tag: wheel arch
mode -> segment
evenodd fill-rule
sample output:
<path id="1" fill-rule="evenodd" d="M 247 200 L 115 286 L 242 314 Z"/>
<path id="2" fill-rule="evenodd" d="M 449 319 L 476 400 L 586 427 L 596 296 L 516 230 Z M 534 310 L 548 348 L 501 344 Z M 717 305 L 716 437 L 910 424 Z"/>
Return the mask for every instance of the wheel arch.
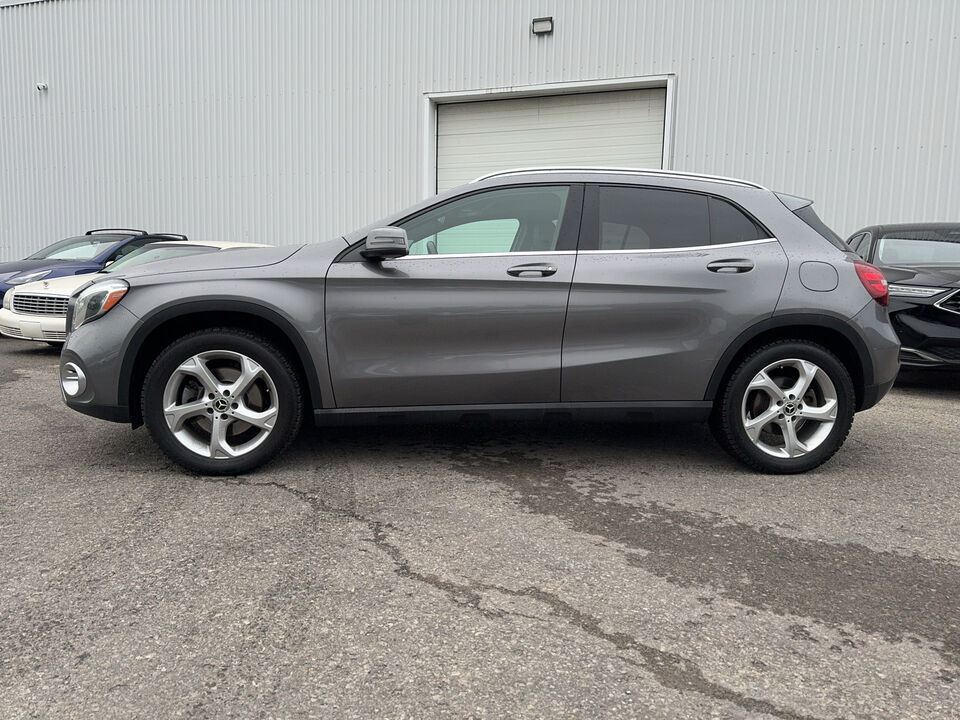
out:
<path id="1" fill-rule="evenodd" d="M 785 339 L 797 339 L 815 342 L 834 352 L 850 373 L 854 383 L 857 410 L 862 409 L 865 401 L 866 389 L 875 382 L 872 361 L 865 342 L 849 324 L 842 319 L 827 315 L 802 313 L 791 313 L 770 318 L 752 326 L 740 334 L 724 352 L 716 366 L 708 384 L 704 400 L 714 401 L 730 374 L 747 355 L 759 347 L 773 341 Z"/>
<path id="2" fill-rule="evenodd" d="M 291 322 L 273 309 L 255 303 L 229 299 L 207 299 L 181 302 L 163 307 L 142 319 L 142 323 L 126 345 L 136 351 L 125 353 L 118 380 L 118 405 L 129 407 L 130 420 L 135 428 L 143 423 L 140 402 L 140 388 L 149 367 L 158 352 L 184 334 L 207 327 L 236 327 L 257 333 L 272 341 L 289 356 L 308 391 L 308 400 L 313 408 L 322 407 L 321 391 L 313 359 L 306 344 Z"/>

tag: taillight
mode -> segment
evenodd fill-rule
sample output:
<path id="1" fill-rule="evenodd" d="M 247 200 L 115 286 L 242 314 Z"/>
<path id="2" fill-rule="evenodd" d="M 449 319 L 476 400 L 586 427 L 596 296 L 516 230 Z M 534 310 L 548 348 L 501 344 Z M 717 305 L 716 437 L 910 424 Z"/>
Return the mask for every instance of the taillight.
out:
<path id="1" fill-rule="evenodd" d="M 889 299 L 888 283 L 881 271 L 873 265 L 863 262 L 855 262 L 855 267 L 860 280 L 867 291 L 874 300 L 881 306 L 887 306 Z"/>

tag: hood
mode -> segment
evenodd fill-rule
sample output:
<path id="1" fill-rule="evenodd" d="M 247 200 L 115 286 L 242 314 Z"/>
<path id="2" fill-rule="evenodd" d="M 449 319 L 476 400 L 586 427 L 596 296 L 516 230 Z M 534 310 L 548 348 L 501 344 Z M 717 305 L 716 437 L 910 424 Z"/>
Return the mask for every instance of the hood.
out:
<path id="1" fill-rule="evenodd" d="M 70 296 L 79 288 L 93 281 L 104 279 L 110 276 L 105 273 L 88 273 L 79 275 L 72 275 L 46 280 L 41 280 L 13 287 L 10 292 L 49 295 Z"/>
<path id="2" fill-rule="evenodd" d="M 178 273 L 256 268 L 277 264 L 287 259 L 303 247 L 302 245 L 290 245 L 279 247 L 270 246 L 245 249 L 236 249 L 204 253 L 151 262 L 131 268 L 127 271 L 98 275 L 98 277 L 113 277 L 131 279 Z"/>
<path id="3" fill-rule="evenodd" d="M 960 287 L 960 265 L 886 265 L 881 268 L 888 282 L 893 283 L 924 286 L 947 287 Z"/>
<path id="4" fill-rule="evenodd" d="M 58 267 L 66 263 L 61 261 L 46 259 L 26 259 L 2 263 L 0 263 L 0 282 L 4 282 L 9 278 L 17 274 L 28 271 L 49 268 Z"/>

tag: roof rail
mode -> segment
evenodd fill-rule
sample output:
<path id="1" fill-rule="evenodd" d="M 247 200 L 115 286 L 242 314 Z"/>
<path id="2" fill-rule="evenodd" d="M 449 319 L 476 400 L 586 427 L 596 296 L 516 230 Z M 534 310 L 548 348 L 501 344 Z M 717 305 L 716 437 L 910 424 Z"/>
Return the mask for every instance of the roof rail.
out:
<path id="1" fill-rule="evenodd" d="M 739 179 L 713 175 L 653 169 L 613 167 L 572 167 L 537 167 L 517 168 L 489 173 L 477 178 L 471 182 L 477 182 L 499 176 L 539 173 L 570 173 L 574 172 L 595 173 L 625 174 L 696 179 L 732 184 L 764 190 L 767 189 L 759 184 Z"/>
<path id="2" fill-rule="evenodd" d="M 148 237 L 154 237 L 164 239 L 174 240 L 181 241 L 189 241 L 189 238 L 185 234 L 162 232 L 156 233 L 143 233 Z"/>
<path id="3" fill-rule="evenodd" d="M 89 230 L 84 235 L 90 235 L 102 232 L 116 232 L 118 231 L 141 235 L 147 234 L 147 232 L 143 230 L 127 228 L 100 228 Z"/>

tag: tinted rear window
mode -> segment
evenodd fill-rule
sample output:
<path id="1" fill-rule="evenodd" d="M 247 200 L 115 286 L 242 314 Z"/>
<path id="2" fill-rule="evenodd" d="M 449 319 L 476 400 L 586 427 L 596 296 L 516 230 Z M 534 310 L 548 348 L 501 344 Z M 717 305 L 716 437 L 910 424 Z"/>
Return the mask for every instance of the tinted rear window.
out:
<path id="1" fill-rule="evenodd" d="M 743 242 L 765 238 L 766 234 L 758 226 L 754 221 L 729 202 L 713 197 L 709 197 L 710 231 L 712 244 L 719 244 Z"/>
<path id="2" fill-rule="evenodd" d="M 793 212 L 810 227 L 840 250 L 848 252 L 852 249 L 833 231 L 827 226 L 823 222 L 817 215 L 813 209 L 812 205 L 808 205 Z"/>
<path id="3" fill-rule="evenodd" d="M 710 244 L 710 227 L 707 196 L 690 193 L 646 188 L 604 186 L 599 188 L 599 250 L 662 249 L 706 245 Z"/>

